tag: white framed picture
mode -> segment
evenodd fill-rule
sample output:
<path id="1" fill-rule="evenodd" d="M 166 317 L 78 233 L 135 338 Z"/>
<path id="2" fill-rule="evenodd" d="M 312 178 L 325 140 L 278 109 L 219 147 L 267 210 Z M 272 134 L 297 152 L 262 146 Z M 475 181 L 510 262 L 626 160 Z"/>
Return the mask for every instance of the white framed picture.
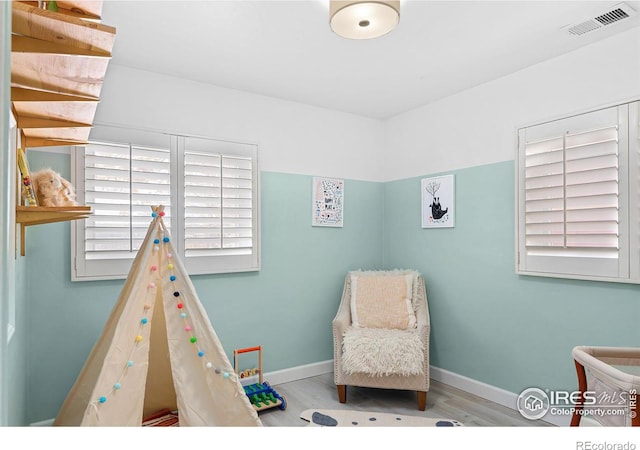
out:
<path id="1" fill-rule="evenodd" d="M 313 177 L 312 196 L 312 226 L 337 227 L 343 227 L 344 192 L 344 180 L 338 179 L 319 177 Z"/>
<path id="2" fill-rule="evenodd" d="M 445 175 L 436 177 L 426 178 L 421 180 L 422 228 L 437 228 L 454 227 L 455 223 L 455 196 L 454 175 Z"/>

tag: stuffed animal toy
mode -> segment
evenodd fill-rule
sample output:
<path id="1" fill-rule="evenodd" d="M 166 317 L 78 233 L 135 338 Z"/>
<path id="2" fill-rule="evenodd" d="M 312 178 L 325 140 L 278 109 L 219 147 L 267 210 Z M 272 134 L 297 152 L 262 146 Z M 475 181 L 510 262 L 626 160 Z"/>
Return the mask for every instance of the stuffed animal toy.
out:
<path id="1" fill-rule="evenodd" d="M 58 173 L 51 169 L 47 168 L 31 173 L 31 182 L 34 188 L 39 207 L 40 206 L 50 207 L 61 206 L 73 206 L 77 205 L 75 192 L 71 183 L 65 179 Z"/>

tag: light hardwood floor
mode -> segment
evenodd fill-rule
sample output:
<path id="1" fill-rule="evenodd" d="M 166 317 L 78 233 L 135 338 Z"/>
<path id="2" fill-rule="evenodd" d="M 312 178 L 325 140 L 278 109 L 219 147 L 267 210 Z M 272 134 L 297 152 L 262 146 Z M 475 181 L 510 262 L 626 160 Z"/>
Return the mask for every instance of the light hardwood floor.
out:
<path id="1" fill-rule="evenodd" d="M 419 411 L 417 407 L 417 397 L 416 392 L 352 387 L 347 387 L 347 402 L 343 404 L 339 403 L 332 373 L 329 373 L 292 382 L 272 386 L 286 401 L 286 408 L 282 410 L 276 407 L 258 412 L 264 426 L 273 427 L 304 427 L 309 423 L 300 418 L 300 413 L 306 409 L 336 409 L 394 413 L 406 415 L 453 419 L 471 427 L 515 426 L 538 427 L 554 426 L 542 421 L 531 421 L 524 418 L 516 411 L 466 392 L 432 380 L 427 399 L 426 411 Z"/>

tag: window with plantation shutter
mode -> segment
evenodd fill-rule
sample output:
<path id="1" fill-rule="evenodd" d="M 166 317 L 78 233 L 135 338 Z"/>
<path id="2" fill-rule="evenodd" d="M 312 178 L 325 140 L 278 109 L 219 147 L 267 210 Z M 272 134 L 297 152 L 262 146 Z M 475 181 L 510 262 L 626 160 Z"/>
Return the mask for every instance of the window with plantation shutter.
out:
<path id="1" fill-rule="evenodd" d="M 146 234 L 149 225 L 150 207 L 159 204 L 166 205 L 165 212 L 169 219 L 171 210 L 170 153 L 168 148 L 153 148 L 97 142 L 84 146 L 84 204 L 91 206 L 92 213 L 84 223 L 85 259 L 93 260 L 129 259 L 132 253 L 138 250 Z"/>
<path id="2" fill-rule="evenodd" d="M 638 240 L 638 128 L 637 120 L 638 102 L 617 106 L 519 129 L 517 230 L 518 238 L 517 271 L 522 274 L 634 282 L 640 282 Z"/>
<path id="3" fill-rule="evenodd" d="M 207 138 L 179 136 L 153 132 L 98 126 L 92 136 L 101 137 L 85 145 L 76 147 L 73 174 L 79 200 L 93 209 L 90 217 L 72 224 L 72 280 L 121 278 L 127 275 L 132 261 L 146 234 L 151 218 L 151 205 L 165 205 L 165 220 L 176 248 L 190 274 L 201 274 L 259 270 L 257 150 L 255 145 L 221 141 Z"/>

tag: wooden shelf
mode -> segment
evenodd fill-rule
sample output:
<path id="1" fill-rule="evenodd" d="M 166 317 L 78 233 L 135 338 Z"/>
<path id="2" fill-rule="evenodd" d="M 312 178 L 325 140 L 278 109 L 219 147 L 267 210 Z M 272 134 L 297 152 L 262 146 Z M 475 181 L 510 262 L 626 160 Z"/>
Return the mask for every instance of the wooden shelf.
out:
<path id="1" fill-rule="evenodd" d="M 91 211 L 90 206 L 75 206 L 53 207 L 42 207 L 16 206 L 16 222 L 28 226 L 56 222 L 70 220 L 87 218 Z"/>
<path id="2" fill-rule="evenodd" d="M 59 11 L 55 12 L 38 8 L 37 2 L 12 1 L 11 98 L 12 108 L 17 121 L 24 148 L 82 144 L 88 141 L 115 38 L 115 28 L 100 23 L 102 6 L 102 1 L 58 1 Z"/>
<path id="3" fill-rule="evenodd" d="M 95 20 L 99 21 L 101 18 L 103 1 L 64 1 L 60 0 L 56 2 L 60 13 L 69 15 L 73 17 L 89 20 Z M 36 1 L 25 1 L 24 3 L 37 7 L 39 3 Z"/>
<path id="4" fill-rule="evenodd" d="M 115 28 L 100 23 L 103 1 L 57 1 L 58 12 L 39 8 L 37 1 L 12 1 L 11 86 L 11 107 L 16 119 L 21 141 L 20 146 L 25 149 L 42 147 L 76 145 L 86 143 L 89 138 L 115 38 Z M 25 242 L 26 228 L 35 225 L 82 219 L 87 218 L 92 210 L 87 206 L 57 207 L 38 207 L 16 206 L 16 221 L 21 227 L 21 255 L 25 255 Z"/>
<path id="5" fill-rule="evenodd" d="M 91 208 L 87 206 L 42 207 L 16 206 L 16 222 L 21 225 L 21 255 L 24 256 L 26 252 L 25 245 L 26 227 L 35 225 L 82 219 L 87 218 L 91 213 Z"/>

